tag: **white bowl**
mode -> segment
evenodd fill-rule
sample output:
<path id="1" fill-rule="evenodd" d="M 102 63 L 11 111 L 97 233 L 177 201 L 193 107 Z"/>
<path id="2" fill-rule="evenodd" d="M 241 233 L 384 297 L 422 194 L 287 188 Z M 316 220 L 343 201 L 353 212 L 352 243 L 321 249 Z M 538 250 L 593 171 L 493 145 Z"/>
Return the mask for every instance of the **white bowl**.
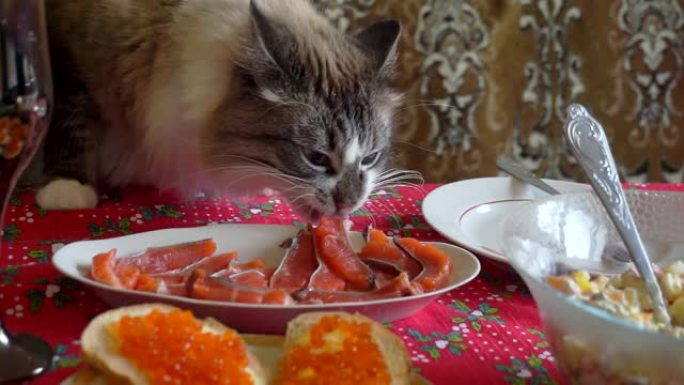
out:
<path id="1" fill-rule="evenodd" d="M 91 288 L 97 296 L 113 307 L 150 302 L 163 302 L 191 310 L 199 317 L 211 316 L 243 333 L 283 334 L 288 321 L 303 312 L 327 310 L 339 310 L 360 313 L 382 322 L 388 322 L 411 316 L 426 306 L 442 294 L 465 284 L 475 278 L 480 270 L 480 263 L 473 254 L 459 247 L 442 243 L 432 243 L 450 256 L 454 267 L 445 287 L 436 291 L 413 296 L 361 302 L 314 305 L 265 305 L 202 300 L 115 288 L 90 279 L 88 274 L 93 256 L 116 247 L 119 255 L 133 254 L 147 248 L 211 238 L 217 242 L 217 252 L 237 251 L 239 259 L 245 261 L 261 258 L 268 266 L 277 266 L 284 255 L 284 250 L 278 246 L 284 240 L 295 235 L 299 228 L 291 226 L 255 224 L 223 224 L 202 227 L 159 230 L 107 239 L 77 242 L 64 246 L 53 256 L 53 264 L 59 271 Z M 349 236 L 355 248 L 360 249 L 364 242 L 360 234 L 353 232 Z"/>

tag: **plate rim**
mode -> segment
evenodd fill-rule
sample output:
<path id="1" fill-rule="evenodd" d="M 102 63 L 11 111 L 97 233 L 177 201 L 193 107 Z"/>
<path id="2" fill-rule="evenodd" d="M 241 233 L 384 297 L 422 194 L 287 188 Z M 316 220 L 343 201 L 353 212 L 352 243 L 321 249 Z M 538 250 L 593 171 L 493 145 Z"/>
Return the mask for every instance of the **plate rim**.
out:
<path id="1" fill-rule="evenodd" d="M 427 194 L 423 200 L 421 207 L 421 211 L 423 216 L 430 227 L 444 238 L 460 247 L 470 251 L 477 256 L 481 256 L 500 263 L 510 265 L 507 257 L 503 254 L 468 241 L 468 237 L 461 229 L 460 220 L 457 221 L 457 225 L 453 226 L 456 230 L 458 236 L 454 236 L 451 232 L 447 231 L 437 216 L 432 213 L 441 211 L 431 209 L 439 195 L 447 191 L 465 187 L 469 184 L 478 183 L 485 184 L 489 183 L 499 185 L 506 183 L 514 183 L 524 186 L 525 184 L 512 177 L 506 176 L 491 176 L 489 177 L 470 178 L 444 184 L 434 189 Z M 576 182 L 541 178 L 547 183 L 556 188 L 566 187 L 570 186 L 577 189 L 591 189 L 590 185 Z M 483 201 L 465 205 L 459 204 L 454 211 L 442 210 L 452 213 L 451 217 L 458 218 L 462 218 L 465 212 L 472 209 L 472 207 L 495 202 L 495 200 Z M 527 202 L 534 200 L 534 198 L 525 198 L 508 195 L 497 198 L 496 201 L 508 200 L 512 201 Z M 529 188 L 536 188 L 530 185 Z"/>
<path id="2" fill-rule="evenodd" d="M 431 244 L 453 249 L 463 258 L 469 261 L 474 269 L 458 282 L 435 291 L 410 296 L 366 301 L 322 304 L 294 304 L 290 305 L 268 304 L 254 304 L 225 301 L 203 300 L 165 294 L 141 292 L 122 288 L 113 287 L 88 278 L 80 274 L 73 274 L 60 262 L 64 259 L 70 258 L 67 254 L 69 249 L 88 244 L 115 242 L 133 238 L 140 238 L 153 237 L 159 233 L 169 232 L 169 233 L 201 230 L 210 227 L 225 227 L 244 226 L 255 227 L 264 226 L 297 229 L 297 226 L 284 224 L 225 223 L 223 224 L 188 227 L 159 229 L 103 239 L 77 241 L 65 245 L 52 256 L 51 263 L 60 273 L 93 289 L 103 290 L 140 298 L 149 298 L 152 302 L 156 299 L 171 300 L 188 305 L 203 306 L 212 306 L 222 308 L 237 308 L 261 311 L 276 310 L 315 310 L 338 309 L 342 307 L 352 308 L 369 306 L 386 305 L 413 300 L 426 300 L 435 299 L 443 294 L 472 282 L 481 273 L 481 265 L 479 259 L 468 249 L 445 242 L 426 242 Z"/>

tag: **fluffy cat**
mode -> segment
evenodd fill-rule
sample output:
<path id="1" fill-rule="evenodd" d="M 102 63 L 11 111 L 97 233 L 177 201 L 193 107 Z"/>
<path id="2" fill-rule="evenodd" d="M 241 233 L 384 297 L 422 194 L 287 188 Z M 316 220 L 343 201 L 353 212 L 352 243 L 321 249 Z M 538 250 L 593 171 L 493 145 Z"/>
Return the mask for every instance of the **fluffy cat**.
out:
<path id="1" fill-rule="evenodd" d="M 48 182 L 37 194 L 38 204 L 47 209 L 89 208 L 98 204 L 94 186 L 137 184 L 176 189 L 190 194 L 201 190 L 212 194 L 243 195 L 259 192 L 266 188 L 281 192 L 298 214 L 313 222 L 322 215 L 346 214 L 358 208 L 366 199 L 389 155 L 393 111 L 400 98 L 390 87 L 400 27 L 396 21 L 377 22 L 354 36 L 339 32 L 305 0 L 47 0 L 47 9 L 56 100 L 52 124 L 45 143 L 44 172 Z"/>

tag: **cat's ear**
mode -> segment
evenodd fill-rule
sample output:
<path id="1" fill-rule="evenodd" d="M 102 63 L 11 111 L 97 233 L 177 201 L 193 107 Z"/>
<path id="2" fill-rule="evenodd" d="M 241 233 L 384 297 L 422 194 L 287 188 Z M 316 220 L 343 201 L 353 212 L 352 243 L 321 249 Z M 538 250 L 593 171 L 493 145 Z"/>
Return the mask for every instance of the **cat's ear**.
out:
<path id="1" fill-rule="evenodd" d="M 251 17 L 254 23 L 256 34 L 263 53 L 268 56 L 271 62 L 279 67 L 284 71 L 288 71 L 294 59 L 293 54 L 295 52 L 295 40 L 291 33 L 283 26 L 275 22 L 268 18 L 259 7 L 258 1 L 250 0 L 250 11 Z"/>
<path id="2" fill-rule="evenodd" d="M 374 70 L 379 72 L 391 66 L 395 63 L 397 55 L 397 49 L 399 38 L 401 31 L 401 26 L 399 22 L 395 20 L 388 20 L 375 23 L 357 33 L 356 38 L 369 56 Z"/>

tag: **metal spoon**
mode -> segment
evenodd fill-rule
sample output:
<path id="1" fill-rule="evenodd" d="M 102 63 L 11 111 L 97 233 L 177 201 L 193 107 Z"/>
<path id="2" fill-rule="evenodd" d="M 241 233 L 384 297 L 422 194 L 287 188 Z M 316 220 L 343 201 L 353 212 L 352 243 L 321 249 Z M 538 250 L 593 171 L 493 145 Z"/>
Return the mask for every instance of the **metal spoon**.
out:
<path id="1" fill-rule="evenodd" d="M 645 282 L 648 293 L 655 309 L 656 320 L 667 325 L 671 324 L 663 296 L 646 251 L 637 229 L 622 188 L 616 166 L 604 131 L 600 123 L 593 118 L 584 107 L 578 104 L 571 104 L 568 108 L 568 119 L 565 125 L 564 134 L 578 162 L 583 169 L 600 201 L 604 206 L 624 242 L 639 273 Z"/>
<path id="2" fill-rule="evenodd" d="M 19 334 L 11 336 L 6 332 L 0 318 L 0 383 L 28 378 L 39 375 L 48 369 L 52 362 L 53 351 L 49 344 L 38 337 L 27 334 Z"/>
<path id="3" fill-rule="evenodd" d="M 501 155 L 496 158 L 496 167 L 521 181 L 536 187 L 543 191 L 544 191 L 551 195 L 557 195 L 561 193 L 526 168 L 506 156 Z"/>

